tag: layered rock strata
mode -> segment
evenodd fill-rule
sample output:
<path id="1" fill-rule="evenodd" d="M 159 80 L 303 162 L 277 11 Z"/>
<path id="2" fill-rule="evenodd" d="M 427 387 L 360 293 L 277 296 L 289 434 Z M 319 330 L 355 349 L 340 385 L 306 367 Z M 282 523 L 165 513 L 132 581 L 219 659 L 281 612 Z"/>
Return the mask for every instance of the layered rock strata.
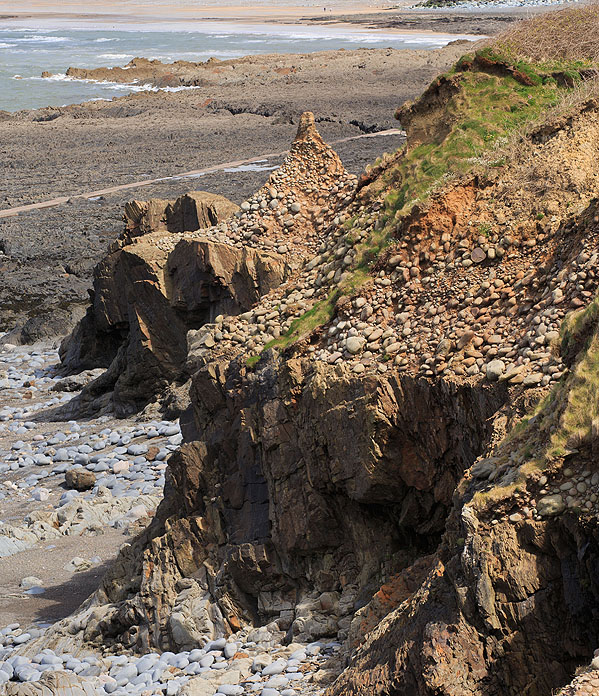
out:
<path id="1" fill-rule="evenodd" d="M 125 237 L 131 237 L 154 232 L 164 232 L 179 233 L 212 227 L 231 216 L 238 210 L 238 206 L 229 201 L 224 197 L 204 192 L 190 192 L 173 201 L 154 199 L 147 201 L 140 201 L 134 200 L 127 203 L 124 213 L 125 231 Z"/>

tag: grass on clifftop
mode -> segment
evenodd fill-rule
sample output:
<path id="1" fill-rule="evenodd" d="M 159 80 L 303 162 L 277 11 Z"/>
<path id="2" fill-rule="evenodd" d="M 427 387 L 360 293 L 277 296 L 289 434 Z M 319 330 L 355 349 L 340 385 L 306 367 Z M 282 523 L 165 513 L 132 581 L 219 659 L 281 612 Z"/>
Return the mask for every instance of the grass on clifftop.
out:
<path id="1" fill-rule="evenodd" d="M 443 118 L 449 115 L 453 120 L 450 130 L 441 142 L 425 142 L 413 148 L 406 147 L 403 154 L 385 174 L 383 183 L 390 191 L 385 202 L 387 219 L 397 219 L 406 214 L 413 204 L 426 198 L 435 187 L 449 176 L 467 173 L 484 157 L 489 165 L 502 166 L 502 158 L 491 159 L 494 148 L 513 133 L 535 122 L 548 113 L 586 78 L 599 74 L 599 3 L 547 13 L 519 23 L 471 54 L 462 57 L 445 77 L 457 76 L 460 82 L 460 92 L 448 102 Z"/>
<path id="2" fill-rule="evenodd" d="M 501 34 L 493 43 L 495 49 L 512 60 L 523 59 L 534 62 L 547 63 L 555 61 L 587 61 L 593 63 L 599 62 L 599 3 L 594 2 L 578 7 L 572 7 L 549 13 L 520 22 L 513 28 Z"/>
<path id="3" fill-rule="evenodd" d="M 477 70 L 462 71 L 463 66 L 470 65 L 475 56 L 464 56 L 449 73 L 458 76 L 461 92 L 447 104 L 447 112 L 454 121 L 449 132 L 442 142 L 421 143 L 412 149 L 406 148 L 404 155 L 394 167 L 383 175 L 383 183 L 390 191 L 385 201 L 385 214 L 389 220 L 397 220 L 406 215 L 414 204 L 427 198 L 435 186 L 451 175 L 467 174 L 484 161 L 488 166 L 503 166 L 506 162 L 500 157 L 493 158 L 493 149 L 512 133 L 537 120 L 557 105 L 568 87 L 560 86 L 554 74 L 567 74 L 574 85 L 581 80 L 580 71 L 584 66 L 580 61 L 555 63 L 549 68 L 519 60 L 515 63 L 506 59 L 489 46 L 475 54 L 491 61 L 504 64 L 524 75 L 533 84 L 523 84 L 511 75 L 495 75 Z"/>

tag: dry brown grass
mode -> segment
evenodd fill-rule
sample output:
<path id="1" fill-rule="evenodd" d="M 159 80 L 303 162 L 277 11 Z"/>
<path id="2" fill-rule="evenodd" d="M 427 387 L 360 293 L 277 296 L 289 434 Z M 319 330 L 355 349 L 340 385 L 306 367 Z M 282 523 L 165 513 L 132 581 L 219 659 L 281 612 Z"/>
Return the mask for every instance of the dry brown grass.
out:
<path id="1" fill-rule="evenodd" d="M 582 109 L 587 107 L 592 108 L 593 100 L 599 101 L 599 71 L 595 75 L 575 84 L 573 88 L 561 91 L 556 105 L 543 113 L 536 119 L 531 120 L 513 131 L 506 137 L 498 141 L 495 146 L 486 156 L 487 164 L 502 160 L 513 163 L 521 161 L 527 157 L 524 153 L 528 152 L 526 144 L 529 140 L 532 134 L 537 133 L 540 129 L 549 124 L 558 122 L 561 118 L 577 114 Z M 531 162 L 530 174 L 532 178 L 526 182 L 527 186 L 541 190 L 545 187 L 544 182 L 539 180 Z"/>
<path id="2" fill-rule="evenodd" d="M 516 59 L 524 59 L 535 62 L 549 62 L 562 60 L 573 61 L 599 62 L 599 2 L 595 1 L 586 4 L 540 15 L 518 23 L 515 27 L 501 34 L 491 42 L 493 48 Z"/>

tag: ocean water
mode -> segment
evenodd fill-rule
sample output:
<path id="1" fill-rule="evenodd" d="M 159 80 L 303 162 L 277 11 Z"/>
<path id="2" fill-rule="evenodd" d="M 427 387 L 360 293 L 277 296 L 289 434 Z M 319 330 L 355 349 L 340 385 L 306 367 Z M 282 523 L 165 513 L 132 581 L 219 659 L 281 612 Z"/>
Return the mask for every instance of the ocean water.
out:
<path id="1" fill-rule="evenodd" d="M 204 61 L 211 57 L 225 59 L 264 53 L 302 53 L 341 48 L 351 49 L 361 47 L 380 48 L 384 47 L 434 49 L 460 37 L 455 35 L 379 34 L 328 27 L 290 27 L 267 25 L 239 25 L 210 22 L 196 22 L 188 29 L 185 24 L 147 23 L 140 25 L 73 26 L 66 21 L 63 26 L 45 26 L 41 20 L 37 27 L 0 24 L 0 110 L 13 111 L 50 106 L 59 106 L 97 99 L 108 99 L 135 91 L 150 89 L 147 85 L 134 84 L 130 85 L 73 80 L 66 77 L 65 73 L 69 66 L 81 67 L 124 66 L 134 57 L 156 58 L 167 63 L 176 60 Z M 57 75 L 51 79 L 41 78 L 42 71 L 49 71 Z"/>

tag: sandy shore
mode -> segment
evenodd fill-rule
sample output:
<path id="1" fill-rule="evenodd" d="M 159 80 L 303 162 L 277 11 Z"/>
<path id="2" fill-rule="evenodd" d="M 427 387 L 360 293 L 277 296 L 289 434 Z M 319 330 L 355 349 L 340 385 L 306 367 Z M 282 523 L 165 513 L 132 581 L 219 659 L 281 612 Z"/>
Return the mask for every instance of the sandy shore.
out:
<path id="1" fill-rule="evenodd" d="M 533 7 L 492 7 L 470 10 L 451 9 L 446 11 L 410 10 L 413 0 L 400 0 L 391 4 L 377 0 L 367 3 L 356 3 L 351 0 L 336 0 L 331 3 L 308 3 L 304 5 L 273 4 L 268 2 L 230 5 L 194 5 L 185 0 L 153 3 L 135 2 L 97 2 L 92 5 L 72 0 L 57 5 L 55 0 L 39 0 L 28 4 L 25 11 L 21 2 L 3 3 L 0 25 L 39 28 L 99 28 L 186 31 L 194 31 L 210 22 L 222 29 L 243 31 L 244 27 L 255 29 L 263 27 L 272 31 L 275 26 L 281 30 L 288 28 L 309 27 L 313 30 L 320 28 L 327 31 L 403 34 L 494 34 L 509 22 L 549 8 Z"/>
<path id="2" fill-rule="evenodd" d="M 245 21 L 253 23 L 258 21 L 281 22 L 316 15 L 326 18 L 331 14 L 361 15 L 383 10 L 389 7 L 389 3 L 381 2 L 360 3 L 339 1 L 298 5 L 276 4 L 272 2 L 224 5 L 203 4 L 184 2 L 158 2 L 154 3 L 134 2 L 104 2 L 84 3 L 74 0 L 57 3 L 53 0 L 39 0 L 27 3 L 27 10 L 23 10 L 23 2 L 5 2 L 2 6 L 2 12 L 19 17 L 29 17 L 42 14 L 58 17 L 67 15 L 82 18 L 101 15 L 107 17 L 135 19 L 151 19 L 158 18 L 184 21 L 191 19 L 214 19 L 232 21 Z M 394 9 L 412 4 L 406 0 L 393 3 Z"/>

